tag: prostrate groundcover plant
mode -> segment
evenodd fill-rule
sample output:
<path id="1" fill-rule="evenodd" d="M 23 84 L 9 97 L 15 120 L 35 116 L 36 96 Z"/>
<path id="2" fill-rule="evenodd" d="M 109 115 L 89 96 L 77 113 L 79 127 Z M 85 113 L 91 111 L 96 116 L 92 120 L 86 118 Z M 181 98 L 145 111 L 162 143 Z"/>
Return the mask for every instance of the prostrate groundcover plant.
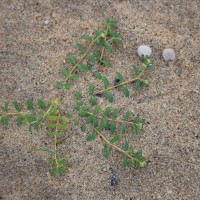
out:
<path id="1" fill-rule="evenodd" d="M 137 150 L 126 140 L 127 128 L 132 129 L 133 134 L 139 135 L 146 119 L 141 118 L 139 113 L 133 115 L 128 109 L 125 113 L 120 113 L 120 109 L 117 107 L 113 107 L 109 106 L 103 109 L 97 103 L 98 96 L 106 94 L 110 103 L 114 101 L 114 96 L 112 92 L 115 88 L 122 88 L 125 97 L 129 97 L 129 91 L 127 87 L 128 84 L 134 84 L 134 89 L 139 90 L 144 86 L 148 86 L 149 82 L 145 77 L 146 71 L 153 69 L 151 60 L 147 57 L 142 56 L 142 61 L 138 66 L 132 65 L 133 71 L 133 78 L 126 81 L 120 72 L 116 71 L 117 78 L 115 81 L 114 85 L 111 85 L 107 77 L 98 71 L 93 72 L 95 77 L 102 80 L 103 85 L 103 89 L 95 92 L 95 84 L 89 84 L 89 104 L 83 101 L 81 92 L 77 91 L 74 95 L 76 100 L 75 113 L 66 113 L 66 110 L 62 110 L 62 105 L 66 103 L 61 97 L 45 102 L 39 99 L 36 103 L 29 99 L 27 101 L 27 108 L 23 111 L 19 102 L 15 100 L 12 107 L 7 100 L 0 114 L 0 121 L 6 128 L 11 120 L 11 119 L 15 119 L 18 126 L 24 124 L 28 124 L 30 133 L 34 129 L 38 130 L 41 126 L 45 126 L 50 131 L 46 136 L 52 138 L 54 145 L 54 149 L 47 149 L 41 148 L 32 150 L 39 151 L 47 151 L 52 155 L 48 162 L 51 166 L 50 175 L 58 174 L 62 175 L 66 174 L 67 167 L 67 163 L 63 155 L 58 152 L 58 145 L 64 142 L 67 135 L 67 129 L 69 125 L 80 125 L 81 130 L 84 131 L 93 130 L 87 134 L 87 141 L 93 140 L 99 136 L 105 145 L 103 155 L 108 158 L 113 148 L 122 154 L 122 160 L 123 166 L 130 166 L 137 168 L 145 166 L 147 162 L 142 155 L 142 150 Z M 85 72 L 93 69 L 93 63 L 97 62 L 102 68 L 104 66 L 111 67 L 111 63 L 103 57 L 106 52 L 112 53 L 113 49 L 113 44 L 121 43 L 122 39 L 119 33 L 116 32 L 117 24 L 115 20 L 108 18 L 102 28 L 94 31 L 92 36 L 87 35 L 82 38 L 87 41 L 83 44 L 77 42 L 77 47 L 82 52 L 79 59 L 72 55 L 68 55 L 67 59 L 70 63 L 69 67 L 61 66 L 61 71 L 65 78 L 65 83 L 57 82 L 56 84 L 59 89 L 67 89 L 73 86 L 74 80 L 79 78 L 78 70 Z M 74 119 L 70 120 L 70 116 L 76 116 Z M 118 117 L 123 115 L 123 117 Z"/>

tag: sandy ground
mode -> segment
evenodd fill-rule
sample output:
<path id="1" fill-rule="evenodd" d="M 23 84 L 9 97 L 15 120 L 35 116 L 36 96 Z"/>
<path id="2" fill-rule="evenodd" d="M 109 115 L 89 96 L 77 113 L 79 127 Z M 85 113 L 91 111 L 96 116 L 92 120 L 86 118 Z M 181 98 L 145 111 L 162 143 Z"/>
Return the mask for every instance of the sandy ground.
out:
<path id="1" fill-rule="evenodd" d="M 199 61 L 200 31 L 199 27 L 200 15 L 200 0 L 115 0 L 75 0 L 28 0 L 0 0 L 0 101 L 1 105 L 7 100 L 19 99 L 22 103 L 28 98 L 52 99 L 60 92 L 55 86 L 56 80 L 63 80 L 59 72 L 59 68 L 68 53 L 76 53 L 75 43 L 79 41 L 81 36 L 90 33 L 104 21 L 106 17 L 112 17 L 119 21 L 119 28 L 124 40 L 123 46 L 114 50 L 110 56 L 114 68 L 104 68 L 102 73 L 108 74 L 110 82 L 114 79 L 116 69 L 120 71 L 124 76 L 129 77 L 130 65 L 138 61 L 136 50 L 139 45 L 144 43 L 151 46 L 153 53 L 151 57 L 155 64 L 155 70 L 150 73 L 151 86 L 136 93 L 130 85 L 131 97 L 125 99 L 121 91 L 116 90 L 114 94 L 116 98 L 115 104 L 122 109 L 128 106 L 133 113 L 140 112 L 147 120 L 140 138 L 130 137 L 132 144 L 139 148 L 143 149 L 145 157 L 149 160 L 148 166 L 138 171 L 129 168 L 123 169 L 117 158 L 118 154 L 114 152 L 113 157 L 106 159 L 102 154 L 103 144 L 98 141 L 86 142 L 86 134 L 82 132 L 79 127 L 72 127 L 68 133 L 70 137 L 59 149 L 66 157 L 68 161 L 68 172 L 66 177 L 50 177 L 45 160 L 50 155 L 40 152 L 33 154 L 28 153 L 32 147 L 46 147 L 51 148 L 51 142 L 46 139 L 45 130 L 28 134 L 27 127 L 17 128 L 15 124 L 11 124 L 8 129 L 0 128 L 0 199 L 7 200 L 40 200 L 111 199 L 115 200 L 124 199 L 137 199 L 145 200 L 156 199 L 171 200 L 176 199 L 195 200 L 200 199 L 200 156 L 199 152 L 200 120 L 200 74 Z M 86 93 L 90 79 L 94 82 L 89 73 L 81 78 L 74 88 L 64 93 L 67 109 L 72 111 L 74 104 L 73 92 L 79 89 Z M 166 48 L 174 48 L 176 55 L 176 60 L 168 63 L 162 58 L 162 51 Z M 110 178 L 112 174 L 110 167 L 114 170 L 118 179 L 118 186 L 110 186 Z M 103 97 L 98 100 L 104 105 L 109 104 L 107 100 Z"/>

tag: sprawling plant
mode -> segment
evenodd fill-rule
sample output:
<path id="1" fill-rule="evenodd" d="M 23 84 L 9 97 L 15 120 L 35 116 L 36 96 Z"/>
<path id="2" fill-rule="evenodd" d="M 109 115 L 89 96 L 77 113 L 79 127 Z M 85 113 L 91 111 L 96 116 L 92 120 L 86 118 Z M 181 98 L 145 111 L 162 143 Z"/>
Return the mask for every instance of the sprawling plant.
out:
<path id="1" fill-rule="evenodd" d="M 126 80 L 119 71 L 116 71 L 116 77 L 114 85 L 110 85 L 108 78 L 99 71 L 94 72 L 95 77 L 102 80 L 103 86 L 102 90 L 95 91 L 95 84 L 89 84 L 89 91 L 88 100 L 83 101 L 81 91 L 76 91 L 75 96 L 76 102 L 75 113 L 67 112 L 63 110 L 61 105 L 65 103 L 61 97 L 45 102 L 39 99 L 36 103 L 32 99 L 28 99 L 26 103 L 27 109 L 22 111 L 21 105 L 16 99 L 11 107 L 7 100 L 0 114 L 0 121 L 6 128 L 12 119 L 16 120 L 17 125 L 28 124 L 30 133 L 34 129 L 38 130 L 41 126 L 45 126 L 48 130 L 47 137 L 52 138 L 54 149 L 47 149 L 43 148 L 37 149 L 33 149 L 33 151 L 48 151 L 52 157 L 48 159 L 48 163 L 52 166 L 50 172 L 51 175 L 57 174 L 64 175 L 67 169 L 67 163 L 64 157 L 58 150 L 58 145 L 64 142 L 67 136 L 66 130 L 69 125 L 70 120 L 70 116 L 77 116 L 73 118 L 73 125 L 80 125 L 81 130 L 89 132 L 86 141 L 92 141 L 98 136 L 105 145 L 103 155 L 108 158 L 113 148 L 122 154 L 122 160 L 123 166 L 132 166 L 135 168 L 143 167 L 147 162 L 143 156 L 141 150 L 136 150 L 127 139 L 126 135 L 132 130 L 133 134 L 138 135 L 141 131 L 144 124 L 145 120 L 141 118 L 139 113 L 133 114 L 128 110 L 123 114 L 118 107 L 107 106 L 106 108 L 102 108 L 97 102 L 97 98 L 102 94 L 106 94 L 110 103 L 114 101 L 114 96 L 112 92 L 115 88 L 121 88 L 127 98 L 130 95 L 127 85 L 132 84 L 136 90 L 140 90 L 144 86 L 148 86 L 149 82 L 146 78 L 146 72 L 153 68 L 151 60 L 147 57 L 143 57 L 138 66 L 132 65 L 133 71 L 132 78 Z M 64 82 L 57 82 L 56 84 L 59 89 L 67 89 L 73 86 L 73 80 L 78 79 L 80 75 L 79 71 L 86 72 L 92 69 L 94 63 L 111 67 L 110 61 L 105 59 L 104 55 L 107 51 L 112 53 L 113 49 L 113 44 L 121 43 L 122 39 L 119 33 L 116 32 L 117 24 L 115 20 L 108 18 L 101 29 L 95 30 L 93 34 L 84 36 L 85 44 L 77 43 L 76 47 L 82 52 L 78 59 L 73 55 L 68 55 L 67 60 L 70 66 L 61 66 L 60 69 L 65 78 Z"/>

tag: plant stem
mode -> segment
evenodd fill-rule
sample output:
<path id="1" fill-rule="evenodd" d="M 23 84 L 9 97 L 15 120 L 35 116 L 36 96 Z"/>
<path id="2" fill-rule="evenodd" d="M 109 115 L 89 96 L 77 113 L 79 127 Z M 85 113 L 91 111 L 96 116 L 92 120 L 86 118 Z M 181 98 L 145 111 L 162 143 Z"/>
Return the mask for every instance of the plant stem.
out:
<path id="1" fill-rule="evenodd" d="M 70 72 L 67 78 L 66 79 L 66 83 L 69 79 L 69 75 L 73 73 L 79 63 L 81 63 L 86 56 L 87 54 L 90 50 L 92 46 L 95 42 L 95 41 L 98 39 L 94 37 L 94 38 L 90 44 L 86 51 L 81 58 L 74 66 Z"/>
<path id="2" fill-rule="evenodd" d="M 57 134 L 54 134 L 54 151 L 57 152 Z M 54 154 L 54 158 L 57 168 L 59 167 L 59 164 L 57 160 L 57 154 Z M 59 131 L 58 130 L 58 128 L 56 125 L 56 129 L 55 132 Z M 58 119 L 56 124 L 58 125 L 59 124 L 59 120 Z M 58 116 L 60 117 L 60 112 Z"/>
<path id="3" fill-rule="evenodd" d="M 29 114 L 29 112 L 12 112 L 6 113 L 8 112 L 4 112 L 0 114 L 3 115 L 18 115 L 23 114 L 21 115 L 25 114 Z"/>
<path id="4" fill-rule="evenodd" d="M 120 152 L 128 157 L 132 160 L 136 162 L 137 162 L 141 163 L 140 162 L 138 159 L 131 156 L 125 151 L 115 145 L 108 140 L 107 139 L 107 138 L 102 135 L 97 129 L 94 129 L 96 133 L 97 132 L 100 136 L 106 143 L 114 148 Z"/>
<path id="5" fill-rule="evenodd" d="M 124 85 L 129 84 L 127 83 L 131 83 L 135 81 L 136 81 L 141 78 L 141 77 L 144 73 L 145 71 L 145 67 L 144 69 L 136 78 L 120 83 L 120 84 L 109 87 L 106 89 L 99 91 L 95 93 L 94 94 L 94 95 L 106 92 L 107 91 L 108 91 L 121 86 Z"/>
<path id="6" fill-rule="evenodd" d="M 111 24 L 107 24 L 105 34 L 105 40 L 107 43 L 107 39 L 106 41 L 108 32 L 109 26 Z M 105 47 L 103 47 L 102 50 L 100 60 L 102 60 L 104 51 L 105 49 Z"/>
<path id="7" fill-rule="evenodd" d="M 133 122 L 132 122 L 124 120 L 125 121 L 121 120 L 114 119 L 116 120 L 114 120 L 110 118 L 106 118 L 106 120 L 111 121 L 113 121 L 119 123 L 125 123 L 133 125 L 135 123 Z M 104 118 L 100 116 L 95 116 L 100 119 L 104 119 Z M 88 113 L 89 115 L 93 115 L 93 113 L 87 112 L 85 113 Z"/>
<path id="8" fill-rule="evenodd" d="M 81 58 L 74 66 L 70 72 L 67 78 L 66 79 L 66 83 L 69 79 L 69 75 L 73 73 L 79 63 L 80 64 L 82 62 L 92 47 L 93 45 L 96 41 L 97 39 L 98 41 L 98 37 L 96 35 L 91 42 L 89 46 L 86 51 Z M 106 40 L 108 32 L 108 31 L 110 24 L 108 24 L 104 33 L 105 33 L 105 40 Z M 102 59 L 105 48 L 106 47 L 103 47 L 101 55 L 101 59 Z"/>

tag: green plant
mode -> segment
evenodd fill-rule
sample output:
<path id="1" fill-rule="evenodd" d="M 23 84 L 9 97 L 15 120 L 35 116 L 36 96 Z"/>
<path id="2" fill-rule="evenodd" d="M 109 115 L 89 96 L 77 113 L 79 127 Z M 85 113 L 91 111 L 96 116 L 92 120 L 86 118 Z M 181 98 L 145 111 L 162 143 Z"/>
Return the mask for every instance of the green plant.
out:
<path id="1" fill-rule="evenodd" d="M 130 130 L 136 135 L 140 134 L 145 120 L 140 117 L 139 113 L 134 116 L 129 110 L 120 117 L 122 114 L 119 108 L 109 106 L 103 109 L 99 104 L 98 106 L 97 96 L 102 93 L 106 93 L 110 102 L 114 102 L 114 96 L 111 90 L 121 87 L 126 97 L 129 97 L 129 91 L 127 87 L 128 84 L 135 84 L 135 89 L 139 90 L 144 86 L 149 86 L 149 81 L 144 77 L 147 70 L 152 69 L 152 62 L 148 57 L 144 57 L 138 67 L 132 65 L 135 76 L 133 78 L 126 80 L 119 71 L 115 71 L 119 82 L 111 87 L 107 77 L 99 72 L 97 71 L 93 73 L 95 77 L 102 80 L 104 89 L 96 92 L 94 84 L 89 84 L 89 99 L 83 101 L 81 92 L 79 91 L 75 92 L 76 103 L 75 107 L 76 111 L 72 113 L 63 110 L 61 105 L 65 103 L 63 99 L 59 97 L 46 103 L 41 100 L 34 102 L 30 99 L 27 100 L 27 108 L 22 111 L 20 103 L 16 100 L 13 102 L 14 108 L 10 109 L 9 102 L 5 103 L 0 114 L 0 120 L 3 125 L 7 127 L 12 118 L 16 119 L 17 125 L 28 124 L 30 133 L 34 129 L 38 130 L 43 125 L 49 130 L 47 137 L 52 138 L 54 149 L 38 148 L 40 149 L 35 148 L 31 151 L 46 151 L 51 154 L 51 158 L 48 159 L 48 162 L 51 166 L 50 174 L 54 175 L 57 173 L 61 175 L 65 175 L 67 168 L 67 162 L 62 154 L 58 150 L 58 145 L 65 142 L 67 132 L 66 130 L 69 125 L 70 117 L 74 116 L 72 125 L 80 125 L 81 130 L 84 131 L 92 130 L 88 135 L 86 139 L 89 141 L 94 140 L 98 135 L 105 145 L 103 155 L 108 158 L 113 148 L 122 154 L 122 160 L 123 166 L 132 166 L 135 168 L 143 167 L 147 162 L 143 156 L 141 150 L 137 150 L 127 141 L 126 137 Z M 73 55 L 68 55 L 67 58 L 72 67 L 61 66 L 61 71 L 65 78 L 65 83 L 57 82 L 56 84 L 59 89 L 67 89 L 73 86 L 73 80 L 80 78 L 77 70 L 85 72 L 92 69 L 93 67 L 92 63 L 97 62 L 101 65 L 111 67 L 111 63 L 105 58 L 106 48 L 110 54 L 113 50 L 113 44 L 122 42 L 120 34 L 116 32 L 117 24 L 115 20 L 108 18 L 102 28 L 102 29 L 95 30 L 92 36 L 87 35 L 82 38 L 86 40 L 85 44 L 77 43 L 77 46 L 81 53 L 79 60 Z"/>
<path id="2" fill-rule="evenodd" d="M 96 62 L 96 61 L 108 67 L 111 67 L 111 63 L 103 57 L 106 49 L 111 53 L 112 53 L 113 49 L 113 44 L 121 43 L 122 41 L 120 34 L 115 30 L 117 26 L 117 21 L 113 20 L 114 19 L 107 18 L 105 23 L 101 29 L 99 29 L 95 30 L 93 35 L 91 36 L 87 35 L 82 37 L 82 39 L 86 40 L 87 43 L 84 45 L 80 43 L 75 44 L 77 47 L 81 52 L 80 58 L 78 59 L 73 55 L 68 55 L 67 57 L 67 61 L 73 66 L 71 67 L 61 66 L 61 71 L 65 78 L 65 83 L 60 82 L 60 81 L 56 83 L 57 87 L 61 89 L 67 89 L 71 87 L 73 85 L 72 80 L 75 80 L 79 78 L 79 75 L 75 73 L 78 68 L 81 72 L 86 72 L 92 69 L 93 66 L 92 63 Z"/>
<path id="3" fill-rule="evenodd" d="M 40 128 L 42 123 L 44 123 L 47 129 L 51 130 L 47 135 L 48 137 L 53 139 L 54 143 L 54 150 L 46 149 L 32 149 L 32 151 L 46 151 L 52 154 L 52 158 L 47 161 L 52 167 L 50 172 L 53 176 L 55 173 L 64 174 L 66 173 L 66 161 L 63 156 L 57 150 L 57 146 L 65 141 L 65 131 L 68 127 L 69 119 L 64 113 L 60 108 L 61 100 L 60 98 L 55 98 L 57 99 L 50 101 L 47 106 L 42 100 L 38 100 L 36 105 L 34 105 L 34 102 L 30 99 L 27 100 L 27 111 L 21 111 L 20 104 L 16 99 L 13 103 L 15 110 L 9 110 L 9 104 L 10 103 L 6 102 L 2 113 L 0 113 L 0 120 L 6 128 L 7 127 L 12 117 L 16 118 L 17 125 L 20 126 L 24 123 L 24 124 L 28 124 L 30 133 L 32 133 L 33 128 L 37 130 Z"/>
<path id="4" fill-rule="evenodd" d="M 107 77 L 98 72 L 95 72 L 94 75 L 97 78 L 102 79 L 103 83 L 104 89 L 101 90 L 94 93 L 93 91 L 92 94 L 97 95 L 101 94 L 102 93 L 106 93 L 109 101 L 112 102 L 113 102 L 114 98 L 112 93 L 110 90 L 120 87 L 122 88 L 125 95 L 125 97 L 129 97 L 129 91 L 127 87 L 127 85 L 135 82 L 135 88 L 137 91 L 141 89 L 141 88 L 145 86 L 149 86 L 150 83 L 149 82 L 146 78 L 143 78 L 144 75 L 147 70 L 152 70 L 153 68 L 153 64 L 151 60 L 147 57 L 144 57 L 143 56 L 141 64 L 140 62 L 138 67 L 137 67 L 134 65 L 132 65 L 133 70 L 135 75 L 135 77 L 125 81 L 122 75 L 119 71 L 116 71 L 116 74 L 118 78 L 118 81 L 119 83 L 112 86 L 108 86 L 110 85 L 109 81 Z M 90 91 L 91 89 L 92 88 L 94 92 L 94 85 L 92 84 L 90 84 Z"/>

